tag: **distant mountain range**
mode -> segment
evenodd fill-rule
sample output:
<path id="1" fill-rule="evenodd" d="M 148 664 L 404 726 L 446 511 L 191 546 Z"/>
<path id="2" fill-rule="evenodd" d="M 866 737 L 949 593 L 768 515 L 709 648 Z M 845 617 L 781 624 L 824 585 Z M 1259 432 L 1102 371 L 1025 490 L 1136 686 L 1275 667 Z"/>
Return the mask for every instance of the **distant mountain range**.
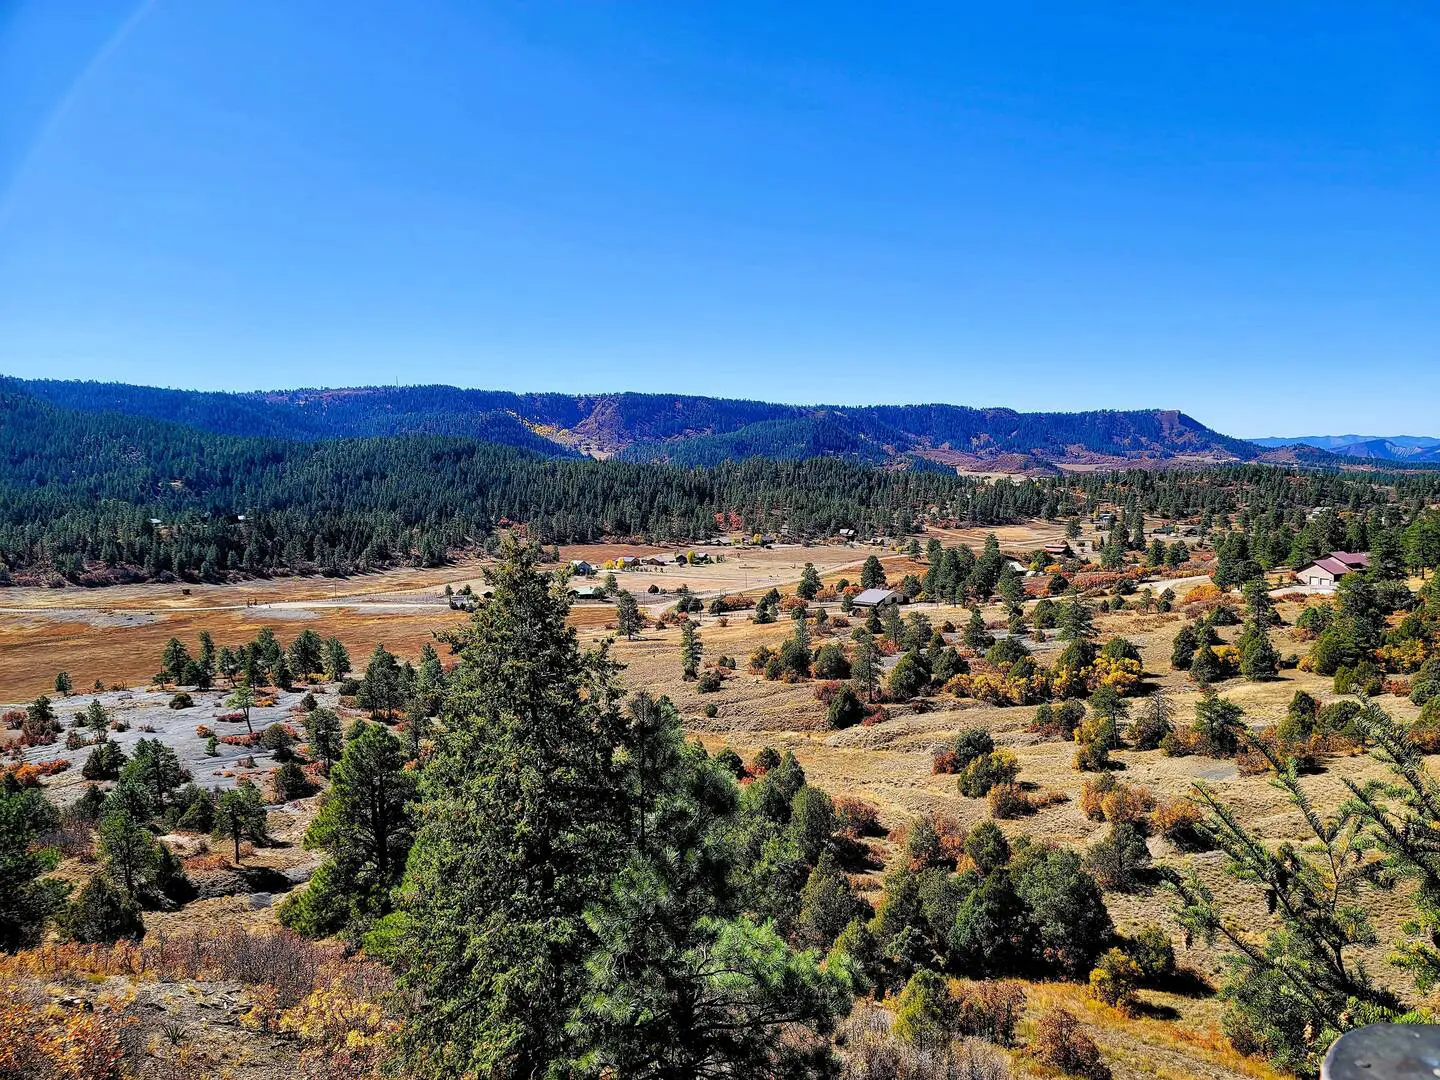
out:
<path id="1" fill-rule="evenodd" d="M 1342 457 L 1412 463 L 1440 462 L 1440 438 L 1421 436 L 1384 436 L 1339 435 L 1325 436 L 1271 437 L 1251 440 L 1258 445 L 1268 447 L 1292 446 L 1298 444 L 1314 447 Z"/>
<path id="2" fill-rule="evenodd" d="M 787 459 L 830 456 L 892 467 L 1035 474 L 1052 473 L 1063 467 L 1170 466 L 1243 461 L 1335 465 L 1364 455 L 1346 451 L 1343 458 L 1307 439 L 1247 441 L 1225 435 L 1176 410 L 1097 411 L 1032 413 L 941 404 L 893 406 L 803 406 L 695 396 L 630 393 L 580 395 L 515 393 L 439 386 L 339 388 L 227 393 L 168 389 L 113 383 L 0 378 L 0 390 L 34 396 L 66 410 L 161 419 L 214 433 L 305 441 L 418 434 L 460 436 L 560 457 L 589 456 L 699 466 L 752 457 Z"/>

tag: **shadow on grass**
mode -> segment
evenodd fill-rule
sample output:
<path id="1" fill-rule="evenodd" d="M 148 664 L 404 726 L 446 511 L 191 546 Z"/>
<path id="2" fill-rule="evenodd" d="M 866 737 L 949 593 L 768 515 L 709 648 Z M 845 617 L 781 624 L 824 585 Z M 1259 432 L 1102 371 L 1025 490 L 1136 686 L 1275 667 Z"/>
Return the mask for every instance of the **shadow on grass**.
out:
<path id="1" fill-rule="evenodd" d="M 844 836 L 836 836 L 834 850 L 837 863 L 843 871 L 851 873 L 874 873 L 884 869 L 884 860 L 874 850 L 871 845 L 863 841 Z"/>
<path id="2" fill-rule="evenodd" d="M 1174 1021 L 1180 1019 L 1180 1012 L 1172 1006 L 1158 1003 L 1154 1003 L 1137 998 L 1131 1006 L 1130 1011 L 1134 1016 L 1157 1020 Z"/>
<path id="3" fill-rule="evenodd" d="M 1206 977 L 1192 968 L 1181 966 L 1172 975 L 1156 982 L 1153 989 L 1192 999 L 1205 999 L 1215 996 L 1216 990 Z"/>

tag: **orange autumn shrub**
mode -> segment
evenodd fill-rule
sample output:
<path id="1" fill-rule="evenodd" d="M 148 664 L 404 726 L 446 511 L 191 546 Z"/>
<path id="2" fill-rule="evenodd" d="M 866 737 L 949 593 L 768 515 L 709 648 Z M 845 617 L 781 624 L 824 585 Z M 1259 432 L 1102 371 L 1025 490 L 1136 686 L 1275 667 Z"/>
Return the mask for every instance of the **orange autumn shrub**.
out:
<path id="1" fill-rule="evenodd" d="M 954 750 L 941 750 L 934 754 L 932 760 L 932 775 L 948 775 L 958 773 L 961 767 L 959 757 Z"/>
<path id="2" fill-rule="evenodd" d="M 833 808 L 840 833 L 853 839 L 871 835 L 878 835 L 881 831 L 878 808 L 864 800 L 851 796 L 838 796 L 833 799 Z"/>
<path id="3" fill-rule="evenodd" d="M 232 865 L 228 854 L 216 851 L 188 856 L 182 859 L 182 864 L 187 873 L 201 872 L 227 869 Z"/>
<path id="4" fill-rule="evenodd" d="M 1181 602 L 1187 605 L 1214 601 L 1219 599 L 1223 594 L 1219 587 L 1211 583 L 1202 583 L 1189 590 Z"/>
<path id="5" fill-rule="evenodd" d="M 1059 1007 L 1049 1010 L 1040 1017 L 1029 1045 L 1029 1053 L 1043 1065 L 1062 1073 L 1091 1080 L 1110 1080 L 1111 1071 L 1103 1061 L 1098 1047 L 1072 1014 Z"/>
<path id="6" fill-rule="evenodd" d="M 102 997 L 98 1008 L 84 1010 L 55 1007 L 40 990 L 13 979 L 0 978 L 0 1067 L 0 1077 L 28 1080 L 119 1080 L 122 1061 L 124 1054 L 120 1033 L 133 1020 L 123 1015 L 123 1001 Z"/>
<path id="7" fill-rule="evenodd" d="M 1102 801 L 1105 794 L 1112 790 L 1118 783 L 1110 773 L 1102 773 L 1093 779 L 1087 779 L 1082 786 L 1080 805 L 1082 812 L 1090 820 L 1099 822 L 1104 820 Z"/>
<path id="8" fill-rule="evenodd" d="M 1102 814 L 1105 820 L 1113 824 L 1124 823 L 1143 824 L 1145 816 L 1154 810 L 1156 806 L 1155 796 L 1149 788 L 1119 783 L 1110 791 L 1102 795 L 1100 801 Z"/>
<path id="9" fill-rule="evenodd" d="M 70 767 L 70 761 L 63 759 L 56 759 L 50 761 L 13 764 L 0 771 L 0 775 L 21 787 L 38 787 L 42 778 L 64 771 Z"/>
<path id="10" fill-rule="evenodd" d="M 1204 820 L 1204 814 L 1198 804 L 1185 796 L 1159 804 L 1151 815 L 1151 826 L 1154 831 L 1182 850 L 1195 850 L 1206 845 L 1200 827 Z"/>
<path id="11" fill-rule="evenodd" d="M 65 978 L 124 976 L 172 981 L 236 982 L 246 987 L 253 1006 L 246 1022 L 251 1028 L 272 1030 L 283 1012 L 301 1003 L 313 990 L 341 976 L 350 965 L 379 969 L 366 974 L 371 980 L 385 978 L 383 969 L 369 961 L 347 958 L 344 945 L 310 941 L 288 930 L 253 932 L 236 926 L 222 931 L 202 932 L 111 944 L 51 943 L 0 957 L 0 982 L 8 977 Z"/>
<path id="12" fill-rule="evenodd" d="M 991 817 L 1002 820 L 1009 820 L 1035 813 L 1044 808 L 1068 801 L 1068 797 L 1064 793 L 1049 789 L 1032 792 L 1015 783 L 1004 783 L 993 786 L 987 796 Z"/>
<path id="13" fill-rule="evenodd" d="M 1109 589 L 1125 580 L 1134 580 L 1132 575 L 1116 571 L 1086 571 L 1074 575 L 1071 579 L 1071 584 L 1080 590 L 1101 589 Z"/>
<path id="14" fill-rule="evenodd" d="M 1123 783 L 1107 773 L 1085 782 L 1082 788 L 1081 809 L 1090 820 L 1114 823 L 1127 823 L 1139 826 L 1144 831 L 1148 831 L 1146 816 L 1156 809 L 1156 798 L 1148 787 Z"/>

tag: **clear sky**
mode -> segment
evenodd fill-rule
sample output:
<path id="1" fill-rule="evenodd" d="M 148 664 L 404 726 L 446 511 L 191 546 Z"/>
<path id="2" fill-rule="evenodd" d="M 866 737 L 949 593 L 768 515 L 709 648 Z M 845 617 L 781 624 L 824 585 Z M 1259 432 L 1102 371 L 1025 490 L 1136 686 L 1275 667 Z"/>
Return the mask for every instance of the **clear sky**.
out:
<path id="1" fill-rule="evenodd" d="M 1440 432 L 1440 8 L 1435 2 L 883 3 L 722 0 L 409 0 L 0 0 L 0 372 L 215 388 L 434 382 L 528 390 L 659 390 L 806 402 L 942 401 L 1023 408 L 1178 407 L 1234 435 Z"/>

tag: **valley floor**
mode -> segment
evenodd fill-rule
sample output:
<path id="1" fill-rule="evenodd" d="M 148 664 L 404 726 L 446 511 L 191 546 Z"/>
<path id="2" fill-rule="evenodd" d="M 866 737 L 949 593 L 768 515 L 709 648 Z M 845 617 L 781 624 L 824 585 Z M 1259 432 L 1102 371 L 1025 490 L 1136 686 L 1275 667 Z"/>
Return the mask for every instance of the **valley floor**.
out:
<path id="1" fill-rule="evenodd" d="M 830 732 L 813 682 L 770 682 L 745 670 L 749 654 L 790 634 L 789 619 L 761 626 L 739 613 L 697 617 L 707 660 L 734 655 L 740 666 L 715 693 L 701 693 L 681 676 L 678 630 L 652 628 L 612 646 L 629 686 L 671 696 L 692 732 L 712 749 L 731 745 L 748 761 L 763 745 L 793 751 L 813 783 L 834 795 L 854 795 L 874 804 L 892 837 L 873 840 L 871 866 L 856 882 L 874 898 L 898 831 L 921 812 L 947 815 L 967 827 L 989 816 L 986 802 L 961 797 L 951 776 L 931 774 L 934 749 L 963 728 L 982 726 L 1020 759 L 1022 782 L 1067 797 L 1028 818 L 1001 823 L 1005 829 L 1083 848 L 1106 829 L 1080 812 L 1080 792 L 1087 775 L 1073 770 L 1074 744 L 1042 739 L 1026 730 L 1034 707 L 998 707 L 944 696 L 889 708 L 889 717 L 872 725 Z M 171 635 L 191 644 L 203 628 L 223 644 L 247 639 L 267 625 L 286 641 L 304 626 L 343 639 L 358 669 L 376 643 L 409 658 L 436 633 L 465 618 L 447 605 L 443 587 L 484 589 L 479 562 L 428 571 L 399 571 L 346 581 L 292 579 L 239 585 L 0 591 L 0 697 L 14 706 L 51 689 L 55 671 L 67 670 L 79 692 L 55 703 L 63 724 L 89 701 L 91 683 L 144 687 Z M 1270 1070 L 1233 1052 L 1219 1032 L 1219 1004 L 1203 985 L 1220 970 L 1219 954 L 1202 946 L 1183 951 L 1179 962 L 1199 976 L 1175 993 L 1144 991 L 1142 1015 L 1129 1017 L 1095 1002 L 1078 985 L 1032 985 L 1031 1015 L 1049 1001 L 1061 1001 L 1091 1027 L 1117 1077 L 1268 1077 Z M 306 878 L 315 861 L 298 844 L 316 799 L 275 807 L 271 823 L 281 843 L 200 880 L 202 896 L 178 911 L 146 915 L 151 934 L 172 935 L 208 926 L 274 926 L 273 899 Z M 710 565 L 629 571 L 616 575 L 652 617 L 667 609 L 682 582 L 701 597 L 791 589 L 808 561 L 829 585 L 842 576 L 854 580 L 872 547 L 839 545 L 717 551 L 724 560 Z M 164 986 L 139 981 L 133 987 L 156 1062 L 176 1056 L 164 1046 L 163 1020 L 171 1018 L 209 1054 L 206 1075 L 265 1080 L 292 1072 L 284 1039 L 264 1047 L 231 1021 L 240 986 Z M 1148 787 L 1162 800 L 1184 795 L 1197 780 L 1212 785 L 1246 825 L 1275 841 L 1301 837 L 1301 819 L 1265 776 L 1241 776 L 1230 761 L 1121 750 L 1119 779 Z M 195 729 L 200 723 L 233 734 L 244 726 L 218 721 L 220 693 L 196 694 L 196 708 L 170 711 L 167 692 L 107 690 L 100 700 L 133 723 L 124 738 L 157 737 L 174 746 L 202 784 L 225 786 L 247 772 L 263 773 L 273 762 L 230 747 L 209 758 Z M 1184 723 L 1200 695 L 1183 673 L 1169 670 L 1170 643 L 1184 617 L 1126 611 L 1097 617 L 1101 640 L 1121 634 L 1139 646 L 1150 681 L 1172 690 Z M 1227 681 L 1218 690 L 1242 706 L 1254 727 L 1277 722 L 1297 688 L 1333 701 L 1329 680 L 1290 669 L 1272 682 Z M 1245 922 L 1259 927 L 1267 917 L 1260 896 L 1225 875 L 1222 855 L 1184 855 L 1151 838 L 1157 862 L 1196 867 L 1221 902 Z M 1345 792 L 1340 780 L 1381 774 L 1371 758 L 1334 759 L 1302 783 L 1321 811 L 1337 807 Z M 1158 890 L 1105 897 L 1121 930 L 1153 922 L 1174 930 L 1171 894 Z M 1394 977 L 1384 958 L 1408 906 L 1400 894 L 1378 894 L 1372 913 L 1383 941 L 1367 960 L 1382 980 Z M 583 640 L 594 644 L 613 636 L 614 605 L 581 600 L 571 616 Z M 29 750 L 27 760 L 75 759 L 77 766 L 46 781 L 61 802 L 80 791 L 79 756 L 55 746 Z M 1006 549 L 1032 548 L 1055 539 L 1055 529 L 1038 525 L 1001 533 Z M 38 982 L 57 1001 L 104 989 L 77 977 Z M 562 559 L 605 560 L 662 549 L 592 547 L 563 549 Z M 256 729 L 286 718 L 298 695 L 280 695 L 272 708 L 254 710 Z M 894 551 L 881 553 L 891 582 L 924 566 Z M 917 603 L 937 628 L 947 619 L 963 624 L 966 609 Z M 1280 628 L 1273 637 L 1281 654 L 1303 652 L 1305 645 Z M 942 532 L 945 543 L 983 543 L 984 530 Z M 1407 701 L 1386 696 L 1381 704 L 1406 721 L 1417 711 Z M 1288 602 L 1279 609 L 1289 624 L 1299 607 Z M 998 605 L 983 612 L 992 623 L 1004 622 Z M 144 1076 L 179 1076 L 156 1065 Z M 1200 579 L 1170 582 L 1181 593 Z"/>

